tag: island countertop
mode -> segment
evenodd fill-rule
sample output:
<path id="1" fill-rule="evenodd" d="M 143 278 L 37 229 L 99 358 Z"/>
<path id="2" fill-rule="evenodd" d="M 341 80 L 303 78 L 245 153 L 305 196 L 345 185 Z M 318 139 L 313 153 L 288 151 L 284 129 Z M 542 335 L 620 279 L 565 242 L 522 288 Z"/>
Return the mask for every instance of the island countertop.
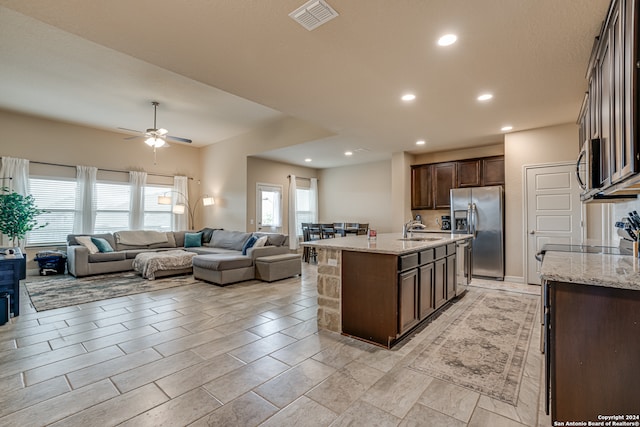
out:
<path id="1" fill-rule="evenodd" d="M 541 269 L 541 278 L 548 281 L 565 282 L 604 287 L 635 290 L 640 290 L 640 260 L 629 255 L 620 255 L 549 251 L 545 253 Z"/>
<path id="2" fill-rule="evenodd" d="M 302 245 L 319 248 L 327 248 L 363 252 L 379 253 L 396 255 L 400 255 L 418 251 L 422 249 L 437 247 L 474 237 L 469 234 L 440 233 L 423 233 L 415 233 L 413 237 L 420 240 L 402 240 L 402 233 L 384 233 L 378 234 L 376 240 L 369 240 L 367 235 L 340 237 L 303 242 Z"/>

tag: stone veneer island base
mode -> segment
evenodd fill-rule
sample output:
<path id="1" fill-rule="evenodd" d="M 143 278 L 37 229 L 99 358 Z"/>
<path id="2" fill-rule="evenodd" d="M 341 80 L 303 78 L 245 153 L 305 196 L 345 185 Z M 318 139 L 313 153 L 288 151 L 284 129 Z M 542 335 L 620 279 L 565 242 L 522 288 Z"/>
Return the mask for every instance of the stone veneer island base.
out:
<path id="1" fill-rule="evenodd" d="M 456 296 L 456 241 L 470 239 L 471 235 L 449 234 L 422 234 L 414 240 L 403 239 L 400 234 L 378 234 L 376 241 L 369 241 L 366 236 L 353 236 L 303 243 L 309 246 L 315 247 L 318 253 L 318 307 L 317 320 L 319 328 L 355 337 L 387 348 L 391 347 L 409 332 L 445 306 L 447 302 Z"/>

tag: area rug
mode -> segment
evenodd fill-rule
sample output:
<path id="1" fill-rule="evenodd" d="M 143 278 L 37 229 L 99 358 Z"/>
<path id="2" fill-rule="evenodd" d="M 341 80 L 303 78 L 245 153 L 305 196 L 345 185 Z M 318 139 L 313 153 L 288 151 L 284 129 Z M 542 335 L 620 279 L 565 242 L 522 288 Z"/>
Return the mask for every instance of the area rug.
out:
<path id="1" fill-rule="evenodd" d="M 154 281 L 144 279 L 138 274 L 131 272 L 100 275 L 78 278 L 67 276 L 53 277 L 49 279 L 27 281 L 25 285 L 34 307 L 38 312 L 46 310 L 134 294 L 193 284 L 200 282 L 191 275 L 176 276 L 153 280 Z"/>
<path id="2" fill-rule="evenodd" d="M 490 291 L 484 292 L 423 351 L 419 355 L 409 367 L 432 376 L 473 390 L 516 406 L 523 371 L 539 298 L 531 295 Z"/>

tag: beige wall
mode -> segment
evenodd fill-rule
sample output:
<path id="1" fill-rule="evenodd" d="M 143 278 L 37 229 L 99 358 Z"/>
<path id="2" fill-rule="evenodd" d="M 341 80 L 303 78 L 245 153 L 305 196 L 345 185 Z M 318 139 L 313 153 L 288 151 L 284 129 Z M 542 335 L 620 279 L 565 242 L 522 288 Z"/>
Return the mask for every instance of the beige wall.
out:
<path id="1" fill-rule="evenodd" d="M 288 225 L 289 218 L 288 214 L 289 204 L 288 196 L 289 186 L 289 181 L 288 176 L 292 174 L 297 177 L 312 178 L 317 178 L 318 173 L 316 169 L 297 166 L 263 159 L 250 156 L 247 160 L 247 218 L 246 231 L 256 231 L 256 186 L 258 183 L 279 185 L 283 188 L 283 227 L 282 232 L 288 234 Z M 310 180 L 302 179 L 296 179 L 298 187 L 308 187 Z"/>
<path id="2" fill-rule="evenodd" d="M 402 224 L 392 223 L 392 166 L 391 161 L 381 161 L 345 167 L 340 167 L 320 170 L 318 187 L 319 197 L 319 221 L 324 222 L 355 222 L 368 223 L 380 232 L 400 232 Z"/>
<path id="3" fill-rule="evenodd" d="M 433 153 L 427 153 L 414 156 L 414 160 L 412 164 L 425 164 L 443 162 L 458 160 L 503 155 L 504 153 L 504 144 L 500 142 L 495 144 L 484 146 L 471 148 L 437 152 Z"/>
<path id="4" fill-rule="evenodd" d="M 524 260 L 525 228 L 523 224 L 523 180 L 524 166 L 537 164 L 561 162 L 565 161 L 574 162 L 578 154 L 578 127 L 574 124 L 560 125 L 513 133 L 505 135 L 505 256 L 506 271 L 505 275 L 508 280 L 520 281 L 524 280 Z"/>
<path id="5" fill-rule="evenodd" d="M 332 136 L 329 132 L 309 123 L 288 117 L 247 133 L 203 148 L 201 160 L 203 192 L 214 195 L 216 202 L 215 208 L 206 210 L 204 214 L 206 225 L 235 230 L 246 230 L 249 218 L 247 201 L 248 201 L 247 161 L 248 156 L 259 154 L 266 151 Z"/>

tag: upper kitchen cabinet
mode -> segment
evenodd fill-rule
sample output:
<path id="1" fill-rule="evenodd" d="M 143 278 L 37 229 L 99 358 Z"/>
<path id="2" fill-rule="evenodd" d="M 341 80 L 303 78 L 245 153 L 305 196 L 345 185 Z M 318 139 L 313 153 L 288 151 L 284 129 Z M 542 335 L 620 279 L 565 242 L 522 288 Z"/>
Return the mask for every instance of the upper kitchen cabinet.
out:
<path id="1" fill-rule="evenodd" d="M 411 168 L 411 206 L 412 210 L 429 209 L 450 209 L 450 190 L 456 188 L 500 185 L 504 185 L 504 156 L 493 156 L 489 157 L 430 164 L 414 165 Z"/>
<path id="2" fill-rule="evenodd" d="M 485 186 L 504 185 L 505 181 L 504 160 L 504 156 L 496 156 L 494 157 L 489 157 L 481 159 L 482 163 L 482 175 L 481 186 Z"/>
<path id="3" fill-rule="evenodd" d="M 470 187 L 476 187 L 481 185 L 481 161 L 478 159 L 471 159 L 473 160 L 461 161 L 457 162 L 457 182 L 459 188 Z"/>
<path id="4" fill-rule="evenodd" d="M 432 165 L 428 164 L 426 165 L 420 165 L 412 166 L 411 171 L 411 209 L 415 210 L 422 209 L 433 209 L 433 198 L 432 179 L 431 175 Z"/>
<path id="5" fill-rule="evenodd" d="M 583 105 L 580 117 L 580 143 L 583 151 L 588 153 L 589 171 L 588 183 L 593 183 L 593 187 L 587 187 L 583 198 L 588 199 L 592 197 L 640 193 L 640 162 L 636 119 L 638 104 L 637 92 L 639 59 L 637 52 L 639 0 L 613 0 L 604 21 L 601 32 L 596 39 L 587 71 L 588 88 L 587 101 Z"/>
<path id="6" fill-rule="evenodd" d="M 434 199 L 434 209 L 450 209 L 450 190 L 456 187 L 456 162 L 448 162 L 446 163 L 438 163 L 433 165 L 433 175 L 434 189 L 433 193 Z"/>

